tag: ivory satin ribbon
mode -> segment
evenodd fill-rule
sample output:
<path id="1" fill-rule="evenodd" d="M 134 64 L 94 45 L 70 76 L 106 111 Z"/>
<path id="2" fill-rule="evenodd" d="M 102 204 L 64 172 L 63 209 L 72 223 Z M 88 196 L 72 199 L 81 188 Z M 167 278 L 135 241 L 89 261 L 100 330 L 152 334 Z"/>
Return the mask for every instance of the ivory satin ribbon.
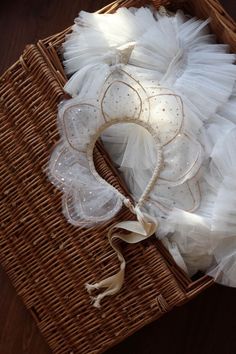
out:
<path id="1" fill-rule="evenodd" d="M 129 205 L 130 210 L 137 215 L 137 221 L 126 221 L 120 222 L 111 227 L 109 231 L 107 236 L 110 244 L 114 251 L 115 251 L 120 262 L 120 270 L 116 274 L 109 277 L 101 281 L 94 284 L 86 284 L 85 286 L 90 295 L 93 290 L 106 289 L 95 297 L 91 297 L 94 307 L 99 308 L 101 307 L 100 303 L 103 298 L 110 295 L 113 295 L 120 291 L 124 281 L 126 262 L 120 250 L 115 246 L 113 242 L 115 239 L 119 239 L 125 241 L 126 243 L 133 244 L 137 243 L 146 239 L 153 235 L 157 231 L 158 223 L 156 219 L 145 213 L 141 212 L 138 206 L 134 207 Z M 129 233 L 122 233 L 122 230 L 129 231 Z"/>

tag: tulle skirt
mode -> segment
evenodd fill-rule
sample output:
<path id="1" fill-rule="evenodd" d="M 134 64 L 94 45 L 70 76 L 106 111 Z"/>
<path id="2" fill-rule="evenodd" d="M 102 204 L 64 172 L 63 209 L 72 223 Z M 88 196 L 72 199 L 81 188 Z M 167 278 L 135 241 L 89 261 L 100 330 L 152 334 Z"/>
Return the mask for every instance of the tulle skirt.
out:
<path id="1" fill-rule="evenodd" d="M 181 143 L 176 139 L 165 148 L 166 172 L 161 175 L 145 206 L 145 211 L 158 219 L 160 225 L 156 236 L 161 239 L 179 265 L 191 275 L 200 270 L 214 277 L 216 281 L 229 286 L 236 286 L 236 93 L 236 76 L 235 55 L 230 53 L 227 45 L 216 43 L 214 35 L 210 33 L 208 25 L 210 20 L 204 21 L 186 16 L 180 11 L 170 16 L 162 15 L 150 8 L 132 9 L 121 8 L 115 14 L 109 15 L 90 14 L 82 12 L 75 22 L 74 31 L 67 39 L 64 46 L 65 67 L 68 74 L 72 76 L 64 88 L 74 97 L 78 95 L 89 98 L 95 97 L 109 71 L 109 67 L 119 60 L 118 51 L 123 45 L 132 44 L 133 48 L 126 66 L 127 72 L 144 86 L 157 82 L 164 88 L 172 90 L 183 102 L 186 138 L 182 137 Z M 156 153 L 152 136 L 143 128 L 130 123 L 123 123 L 109 127 L 102 135 L 104 145 L 125 181 L 134 200 L 138 200 L 141 194 L 151 177 L 156 163 Z M 161 127 L 163 134 L 168 134 L 170 121 Z"/>

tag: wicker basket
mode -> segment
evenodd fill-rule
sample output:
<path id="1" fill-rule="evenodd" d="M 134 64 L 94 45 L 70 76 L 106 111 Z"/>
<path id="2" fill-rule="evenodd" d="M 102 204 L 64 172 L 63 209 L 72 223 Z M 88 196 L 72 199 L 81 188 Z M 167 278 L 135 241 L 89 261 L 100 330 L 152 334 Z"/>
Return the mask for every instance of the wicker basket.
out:
<path id="1" fill-rule="evenodd" d="M 28 46 L 19 60 L 1 77 L 0 138 L 1 201 L 0 216 L 1 231 L 0 238 L 0 261 L 25 305 L 32 314 L 38 326 L 55 354 L 101 353 L 176 306 L 183 304 L 212 284 L 212 280 L 205 276 L 194 282 L 179 269 L 161 243 L 154 238 L 141 245 L 125 246 L 123 251 L 128 264 L 125 285 L 116 297 L 104 299 L 102 310 L 98 310 L 91 306 L 84 285 L 86 281 L 93 282 L 100 279 L 101 273 L 105 277 L 115 272 L 119 265 L 110 248 L 106 238 L 107 230 L 112 223 L 131 216 L 125 208 L 119 215 L 108 223 L 91 229 L 76 228 L 67 223 L 61 212 L 61 195 L 48 181 L 44 171 L 52 148 L 58 139 L 56 123 L 57 105 L 64 95 L 63 89 L 66 79 L 60 60 L 59 49 L 68 30 Z M 216 0 L 163 1 L 153 0 L 153 4 L 157 7 L 161 4 L 168 5 L 171 9 L 182 8 L 186 11 L 199 17 L 212 17 L 212 29 L 221 41 L 231 45 L 232 50 L 236 50 L 236 40 L 235 25 Z M 97 170 L 106 179 L 118 188 L 125 189 L 101 145 L 97 144 L 94 154 Z M 111 12 L 122 6 L 142 6 L 145 1 L 116 1 L 99 12 Z"/>

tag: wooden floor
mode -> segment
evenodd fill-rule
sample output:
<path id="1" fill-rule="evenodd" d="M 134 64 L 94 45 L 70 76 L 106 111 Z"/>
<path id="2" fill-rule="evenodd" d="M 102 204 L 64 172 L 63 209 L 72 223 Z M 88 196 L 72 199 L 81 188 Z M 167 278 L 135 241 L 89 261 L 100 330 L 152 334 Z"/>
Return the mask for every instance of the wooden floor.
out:
<path id="1" fill-rule="evenodd" d="M 215 285 L 190 303 L 174 310 L 156 322 L 148 326 L 108 352 L 110 354 L 222 354 L 236 354 L 236 289 L 232 289 Z M 58 32 L 71 24 L 77 13 L 82 9 L 89 11 L 93 11 L 107 4 L 109 0 L 100 1 L 60 0 L 0 0 L 0 41 L 1 45 L 0 68 L 1 73 L 9 66 L 16 61 L 27 43 L 32 43 L 39 39 Z M 51 353 L 47 345 L 44 341 L 29 314 L 28 314 L 3 271 L 0 268 L 0 354 L 47 354 Z M 225 7 L 232 16 L 236 19 L 236 0 L 221 0 Z"/>

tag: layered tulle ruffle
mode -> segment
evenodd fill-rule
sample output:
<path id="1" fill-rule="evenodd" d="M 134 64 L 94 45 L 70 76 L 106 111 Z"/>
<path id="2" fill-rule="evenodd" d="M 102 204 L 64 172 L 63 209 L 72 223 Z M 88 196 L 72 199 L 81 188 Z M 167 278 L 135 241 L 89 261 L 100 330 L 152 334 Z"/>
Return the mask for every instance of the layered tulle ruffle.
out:
<path id="1" fill-rule="evenodd" d="M 236 76 L 235 55 L 229 53 L 226 45 L 216 43 L 214 35 L 210 33 L 208 25 L 210 21 L 187 17 L 180 11 L 171 16 L 162 15 L 150 8 L 133 9 L 120 8 L 115 14 L 98 15 L 81 12 L 75 22 L 73 33 L 68 36 L 64 45 L 65 70 L 71 77 L 64 89 L 73 96 L 89 99 L 96 97 L 101 90 L 112 66 L 121 63 L 129 74 L 144 87 L 149 98 L 149 106 L 154 118 L 152 124 L 159 124 L 159 134 L 163 144 L 165 166 L 156 185 L 153 189 L 145 206 L 146 211 L 157 218 L 160 224 L 157 234 L 163 241 L 179 265 L 191 275 L 200 270 L 212 275 L 217 281 L 230 286 L 236 286 L 236 167 L 235 159 L 236 151 Z M 126 182 L 134 199 L 138 200 L 151 177 L 156 163 L 156 149 L 152 135 L 141 127 L 123 123 L 109 127 L 102 135 L 105 146 Z M 152 98 L 152 88 L 158 84 L 166 95 L 170 92 L 180 98 L 182 106 L 175 121 L 166 117 L 164 123 L 159 120 L 160 113 Z"/>

